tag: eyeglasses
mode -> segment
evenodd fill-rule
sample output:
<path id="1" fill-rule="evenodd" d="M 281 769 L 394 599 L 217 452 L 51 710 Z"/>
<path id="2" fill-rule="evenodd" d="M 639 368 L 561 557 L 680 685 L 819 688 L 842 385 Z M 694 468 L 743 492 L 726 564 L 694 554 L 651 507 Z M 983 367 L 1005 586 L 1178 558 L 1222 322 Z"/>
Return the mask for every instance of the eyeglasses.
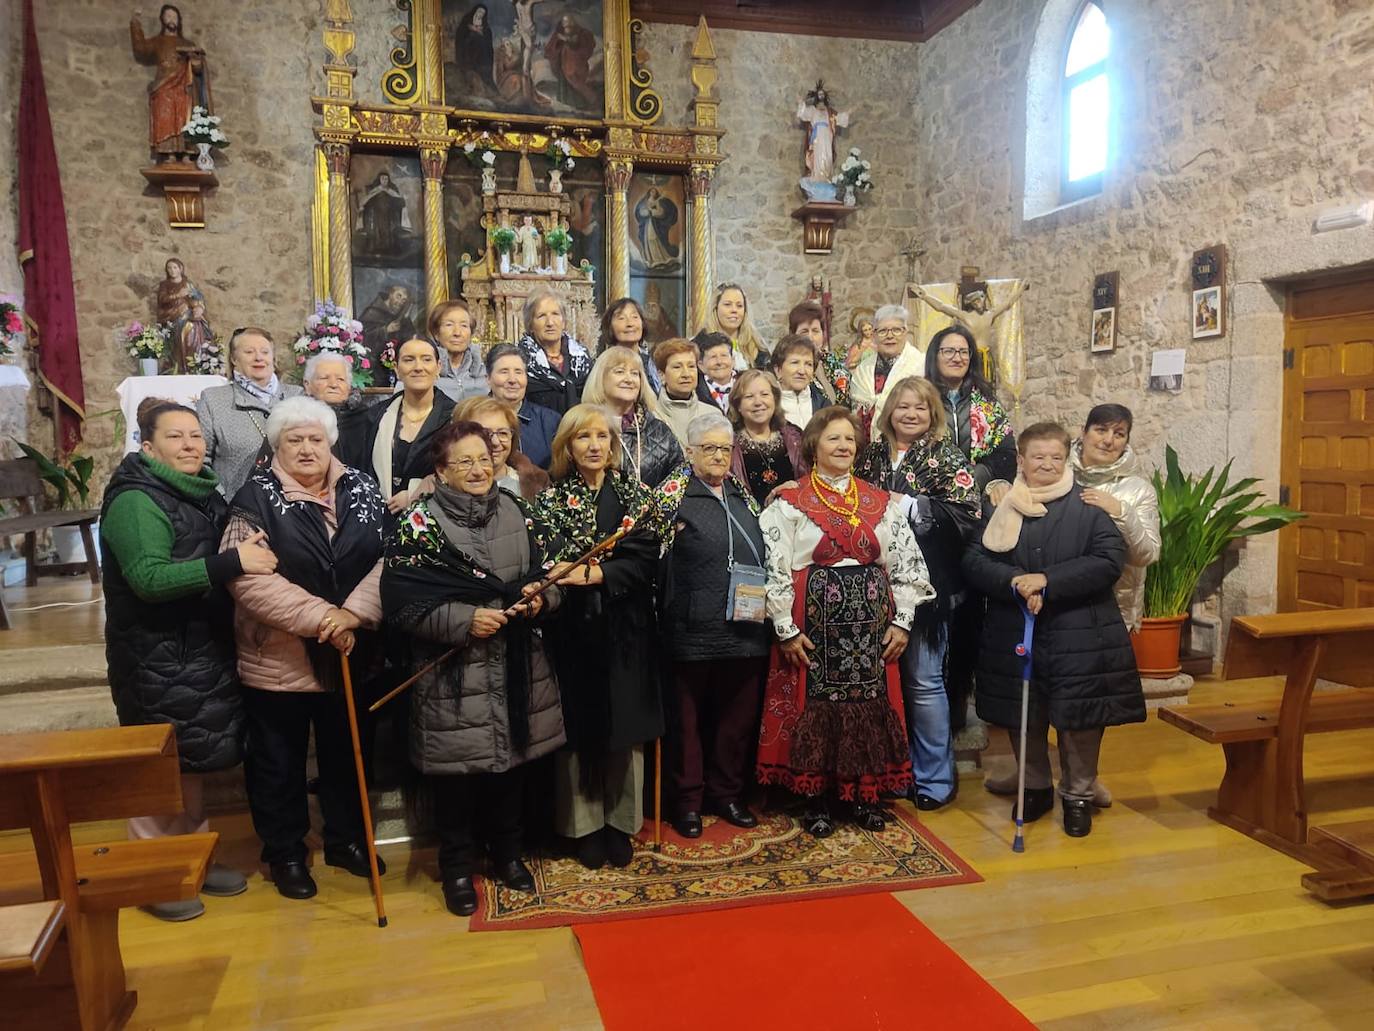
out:
<path id="1" fill-rule="evenodd" d="M 946 348 L 940 348 L 937 352 L 939 356 L 948 360 L 959 360 L 968 361 L 970 358 L 970 352 L 964 349 Z"/>
<path id="2" fill-rule="evenodd" d="M 509 429 L 495 429 L 486 431 L 492 439 L 508 442 L 513 439 L 513 431 Z"/>
<path id="3" fill-rule="evenodd" d="M 454 470 L 460 473 L 465 473 L 469 471 L 475 466 L 487 469 L 493 469 L 493 464 L 492 459 L 486 456 L 475 459 L 466 457 L 447 464 L 445 469 Z"/>
<path id="4" fill-rule="evenodd" d="M 901 337 L 906 331 L 905 327 L 888 327 L 879 329 L 875 332 L 878 336 L 887 337 Z"/>
<path id="5" fill-rule="evenodd" d="M 729 455 L 733 449 L 733 444 L 723 445 L 699 444 L 697 445 L 691 445 L 694 451 L 705 457 L 716 457 Z"/>

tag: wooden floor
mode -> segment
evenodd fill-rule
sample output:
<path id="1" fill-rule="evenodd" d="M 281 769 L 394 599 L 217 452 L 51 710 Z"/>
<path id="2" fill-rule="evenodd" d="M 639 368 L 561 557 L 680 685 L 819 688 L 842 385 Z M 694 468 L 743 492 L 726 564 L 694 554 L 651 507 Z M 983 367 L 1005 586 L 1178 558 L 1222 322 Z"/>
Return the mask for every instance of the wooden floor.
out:
<path id="1" fill-rule="evenodd" d="M 978 776 L 965 777 L 953 808 L 925 817 L 933 830 L 982 874 L 985 883 L 898 893 L 900 900 L 1040 1027 L 1059 1030 L 1099 1028 L 1369 1028 L 1374 1019 L 1374 902 L 1329 906 L 1310 897 L 1298 884 L 1304 866 L 1212 821 L 1204 813 L 1221 775 L 1221 753 L 1152 718 L 1146 724 L 1109 731 L 1103 753 L 1103 778 L 1117 797 L 1086 840 L 1070 840 L 1050 816 L 1029 827 L 1025 854 L 1012 854 L 1008 803 L 984 793 Z M 232 899 L 205 898 L 208 914 L 189 924 L 172 925 L 126 910 L 121 927 L 125 956 L 139 1003 L 131 1028 L 597 1028 L 601 1024 L 570 930 L 474 933 L 444 910 L 434 875 L 432 851 L 386 846 L 389 928 L 377 929 L 365 882 L 328 867 L 317 868 L 321 894 L 309 903 L 282 900 L 254 868 L 256 844 L 245 816 L 235 814 L 214 823 L 228 843 L 228 858 L 254 870 L 248 894 Z M 1306 758 L 1314 823 L 1374 817 L 1374 734 L 1371 730 L 1311 738 Z M 683 996 L 700 998 L 703 1029 L 745 1027 L 710 1013 L 709 986 L 691 985 Z M 1196 699 L 1218 699 L 1225 688 L 1203 683 Z M 920 1026 L 920 997 L 913 994 L 911 1027 Z"/>

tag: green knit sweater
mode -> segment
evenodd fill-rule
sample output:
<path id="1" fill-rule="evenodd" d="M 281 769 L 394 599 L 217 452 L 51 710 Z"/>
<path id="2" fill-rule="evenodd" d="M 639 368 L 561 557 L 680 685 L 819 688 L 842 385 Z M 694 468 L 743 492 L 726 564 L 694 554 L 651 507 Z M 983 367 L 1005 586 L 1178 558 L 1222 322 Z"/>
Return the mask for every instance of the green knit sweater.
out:
<path id="1" fill-rule="evenodd" d="M 100 534 L 116 560 L 126 581 L 138 597 L 147 602 L 156 603 L 194 595 L 241 575 L 242 569 L 236 549 L 202 559 L 179 561 L 173 560 L 174 530 L 168 517 L 149 496 L 140 490 L 126 490 L 111 503 L 101 523 Z M 200 500 L 218 487 L 218 476 L 207 465 L 195 477 L 182 473 L 142 453 L 140 458 L 154 475 L 188 498 Z"/>

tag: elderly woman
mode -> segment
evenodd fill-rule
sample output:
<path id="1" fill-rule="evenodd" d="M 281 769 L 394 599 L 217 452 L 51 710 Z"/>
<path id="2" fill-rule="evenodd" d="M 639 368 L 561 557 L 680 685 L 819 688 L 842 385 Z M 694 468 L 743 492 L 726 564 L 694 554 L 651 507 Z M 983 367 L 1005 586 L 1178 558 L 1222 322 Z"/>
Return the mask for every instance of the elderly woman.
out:
<path id="1" fill-rule="evenodd" d="M 256 538 L 271 547 L 280 560 L 275 573 L 232 580 L 229 590 L 235 602 L 234 626 L 247 727 L 246 783 L 252 820 L 277 889 L 286 898 L 305 899 L 317 892 L 306 863 L 305 836 L 310 829 L 306 785 L 307 748 L 313 724 L 326 863 L 365 878 L 370 873 L 340 677 L 340 657 L 353 651 L 357 632 L 377 627 L 381 612 L 379 596 L 385 505 L 374 481 L 330 454 L 338 435 L 335 415 L 328 406 L 307 397 L 281 402 L 265 427 L 274 454 L 270 467 L 259 469 L 235 495 L 221 547 L 226 551 Z"/>
<path id="2" fill-rule="evenodd" d="M 428 336 L 442 348 L 437 388 L 456 402 L 485 394 L 487 390 L 486 373 L 481 346 L 473 341 L 473 322 L 470 308 L 465 300 L 454 298 L 439 303 L 430 311 L 427 322 Z"/>
<path id="3" fill-rule="evenodd" d="M 665 549 L 660 563 L 659 594 L 663 636 L 675 686 L 675 725 L 668 739 L 668 774 L 675 809 L 674 828 L 686 838 L 702 834 L 702 812 L 714 813 L 736 826 L 749 828 L 758 822 L 745 803 L 753 736 L 757 730 L 770 642 L 762 595 L 764 541 L 758 523 L 758 507 L 747 487 L 729 472 L 735 434 L 727 418 L 710 410 L 693 420 L 688 429 L 688 465 L 677 471 L 655 492 L 660 524 L 665 528 Z"/>
<path id="4" fill-rule="evenodd" d="M 432 466 L 428 460 L 428 448 L 435 434 L 450 421 L 455 402 L 435 386 L 439 365 L 439 353 L 436 345 L 422 338 L 413 338 L 398 347 L 395 373 L 402 388 L 386 401 L 367 409 L 367 426 L 361 456 L 364 468 L 372 473 L 386 500 L 386 508 L 393 516 L 398 515 L 429 489 Z"/>
<path id="5" fill-rule="evenodd" d="M 642 826 L 643 743 L 662 736 L 663 718 L 657 673 L 653 587 L 659 544 L 651 514 L 652 496 L 638 479 L 622 471 L 618 421 L 600 406 L 582 404 L 570 409 L 563 419 L 554 442 L 553 485 L 534 504 L 534 518 L 562 540 L 552 560 L 573 560 L 624 525 L 634 529 L 598 562 L 570 571 L 560 582 L 567 587 L 560 617 L 550 630 L 568 737 L 568 747 L 555 756 L 555 830 L 576 842 L 576 857 L 591 870 L 608 861 L 623 868 L 633 860 L 631 838 Z"/>
<path id="6" fill-rule="evenodd" d="M 509 405 L 490 397 L 468 398 L 454 409 L 453 422 L 475 422 L 483 428 L 491 445 L 494 484 L 527 501 L 531 501 L 552 483 L 549 475 L 520 451 L 521 441 L 519 419 Z"/>
<path id="7" fill-rule="evenodd" d="M 850 386 L 853 404 L 865 426 L 869 425 L 874 414 L 883 408 L 892 385 L 909 376 L 920 375 L 923 367 L 923 354 L 908 343 L 908 312 L 901 305 L 886 305 L 879 308 L 875 315 L 874 349 L 865 353 L 854 368 Z"/>
<path id="8" fill-rule="evenodd" d="M 610 303 L 607 307 L 601 323 L 598 350 L 599 354 L 612 346 L 623 346 L 631 349 L 639 356 L 647 379 L 655 395 L 661 391 L 662 384 L 653 361 L 653 349 L 646 335 L 645 319 L 639 303 L 632 298 L 622 297 Z"/>
<path id="9" fill-rule="evenodd" d="M 833 833 L 832 796 L 851 804 L 854 823 L 871 832 L 886 826 L 878 804 L 880 793 L 904 794 L 913 783 L 897 661 L 907 646 L 916 606 L 934 599 L 923 560 L 898 497 L 860 481 L 852 472 L 861 432 L 855 415 L 837 405 L 816 413 L 804 434 L 803 453 L 813 469 L 799 486 L 784 489 L 759 518 L 766 544 L 767 610 L 778 639 L 769 668 L 756 772 L 761 783 L 782 785 L 807 800 L 804 829 L 817 838 Z"/>
<path id="10" fill-rule="evenodd" d="M 273 407 L 281 400 L 302 394 L 301 387 L 281 383 L 276 373 L 273 339 L 267 331 L 256 327 L 246 327 L 233 330 L 228 345 L 233 381 L 226 385 L 208 388 L 200 395 L 196 408 L 206 444 L 206 462 L 218 475 L 221 493 L 231 499 L 252 473 L 266 437 L 266 421 Z"/>
<path id="11" fill-rule="evenodd" d="M 333 451 L 345 464 L 357 466 L 362 461 L 359 457 L 367 431 L 366 411 L 361 393 L 352 390 L 351 364 L 338 352 L 315 353 L 306 363 L 303 372 L 303 384 L 306 395 L 329 405 L 335 413 L 339 429 L 339 439 Z"/>
<path id="12" fill-rule="evenodd" d="M 109 683 L 121 726 L 168 723 L 174 727 L 181 773 L 183 812 L 129 820 L 131 839 L 206 832 L 209 826 L 203 799 L 203 774 L 236 766 L 242 759 L 243 715 L 230 626 L 230 604 L 223 585 L 246 575 L 271 573 L 277 564 L 274 554 L 253 537 L 222 555 L 217 550 L 228 512 L 215 473 L 204 465 L 205 441 L 195 413 L 184 405 L 148 398 L 137 412 L 141 450 L 123 457 L 106 488 L 101 515 L 102 581 Z M 201 890 L 210 895 L 235 895 L 247 889 L 246 879 L 236 870 L 212 862 Z M 152 915 L 171 921 L 190 920 L 205 912 L 199 898 L 147 906 Z"/>
<path id="13" fill-rule="evenodd" d="M 585 348 L 566 331 L 567 319 L 561 297 L 548 287 L 536 287 L 530 294 L 523 308 L 524 333 L 518 345 L 525 360 L 528 376 L 528 399 L 561 415 L 579 402 L 592 364 L 591 357 Z"/>
<path id="14" fill-rule="evenodd" d="M 681 444 L 687 444 L 687 429 L 692 420 L 701 415 L 719 411 L 714 405 L 701 400 L 697 395 L 699 377 L 698 350 L 695 344 L 684 338 L 677 337 L 666 340 L 654 347 L 653 362 L 659 373 L 662 386 L 658 400 L 660 418 L 667 424 Z"/>
<path id="15" fill-rule="evenodd" d="M 642 366 L 635 352 L 628 348 L 613 346 L 602 352 L 593 365 L 583 392 L 582 403 L 603 406 L 619 418 L 622 453 L 620 468 L 650 488 L 656 486 L 683 461 L 682 448 L 672 430 L 658 415 L 658 401 L 643 373 Z"/>
<path id="16" fill-rule="evenodd" d="M 779 384 L 782 411 L 787 422 L 802 431 L 808 423 L 813 413 L 835 403 L 833 397 L 828 396 L 816 379 L 817 352 L 809 337 L 794 334 L 783 338 L 774 348 L 770 357 L 771 369 Z"/>
<path id="17" fill-rule="evenodd" d="M 550 462 L 552 441 L 558 427 L 560 414 L 527 399 L 528 377 L 524 355 L 516 345 L 502 343 L 494 346 L 487 352 L 486 363 L 489 391 L 491 397 L 504 403 L 514 410 L 520 423 L 521 450 L 540 468 L 547 469 Z"/>
<path id="18" fill-rule="evenodd" d="M 728 338 L 732 347 L 735 371 L 743 371 L 750 368 L 765 368 L 768 362 L 769 350 L 755 327 L 749 314 L 747 298 L 742 287 L 732 283 L 722 283 L 716 289 L 711 307 L 701 333 L 720 333 Z"/>
<path id="19" fill-rule="evenodd" d="M 454 647 L 459 655 L 423 675 L 410 696 L 410 758 L 433 787 L 440 879 L 447 908 L 457 916 L 471 915 L 478 904 L 472 878 L 478 851 L 478 823 L 496 878 L 512 891 L 533 892 L 534 878 L 521 859 L 523 786 L 526 763 L 559 748 L 565 740 L 558 690 L 540 635 L 531 631 L 531 619 L 560 601 L 557 589 L 525 603 L 533 582 L 543 577 L 543 548 L 521 503 L 495 485 L 492 439 L 478 423 L 461 419 L 441 429 L 431 447 L 436 483 L 434 493 L 407 511 L 389 545 L 380 591 L 387 623 L 413 641 L 412 664 L 422 667 Z"/>
<path id="20" fill-rule="evenodd" d="M 758 370 L 746 370 L 739 378 L 730 398 L 730 420 L 736 428 L 735 443 L 731 461 L 731 473 L 747 486 L 758 505 L 765 505 L 778 488 L 798 480 L 806 474 L 810 466 L 803 455 L 802 432 L 784 419 L 781 407 L 781 391 L 777 381 L 771 374 Z"/>
<path id="21" fill-rule="evenodd" d="M 1060 757 L 1064 828 L 1071 837 L 1091 833 L 1093 790 L 1104 727 L 1145 720 L 1144 699 L 1129 636 L 1112 592 L 1125 564 L 1126 543 L 1104 508 L 1086 503 L 1069 464 L 1070 438 L 1056 423 L 1039 423 L 1024 429 L 1018 440 L 1018 475 L 1013 487 L 985 520 L 980 539 L 965 552 L 962 569 L 970 585 L 987 596 L 987 613 L 978 660 L 977 712 L 986 722 L 1007 728 L 1014 751 L 1018 751 L 1023 663 L 1014 650 L 1023 635 L 1023 604 L 1035 618 L 1029 712 L 1027 723 L 1025 821 L 1038 819 L 1054 807 L 1047 737 L 1050 724 L 1056 728 Z"/>
<path id="22" fill-rule="evenodd" d="M 977 526 L 980 509 L 971 468 L 961 452 L 949 442 L 938 392 L 928 380 L 913 375 L 896 382 L 875 422 L 876 435 L 856 465 L 856 474 L 868 483 L 891 492 L 903 506 L 929 570 L 935 601 L 918 608 L 912 639 L 900 661 L 914 781 L 913 799 L 919 810 L 936 810 L 951 802 L 957 792 L 950 719 L 950 701 L 945 689 L 944 672 L 950 611 L 963 592 L 960 562 L 962 551 Z"/>
<path id="23" fill-rule="evenodd" d="M 841 353 L 827 336 L 824 321 L 824 314 L 819 304 L 811 300 L 792 307 L 788 316 L 789 334 L 802 336 L 810 340 L 816 352 L 815 381 L 828 398 L 830 403 L 849 407 L 851 403 L 850 390 L 850 372 Z"/>

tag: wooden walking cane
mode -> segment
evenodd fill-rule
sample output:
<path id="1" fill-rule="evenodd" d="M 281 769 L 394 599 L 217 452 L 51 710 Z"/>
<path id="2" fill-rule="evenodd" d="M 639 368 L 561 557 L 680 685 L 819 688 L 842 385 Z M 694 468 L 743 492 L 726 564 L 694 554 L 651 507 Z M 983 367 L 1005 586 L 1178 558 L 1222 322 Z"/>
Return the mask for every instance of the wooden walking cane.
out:
<path id="1" fill-rule="evenodd" d="M 347 654 L 340 653 L 344 689 L 360 798 L 366 846 L 370 868 L 370 881 L 375 904 L 379 928 L 385 928 L 388 922 L 384 907 L 383 893 L 378 866 L 374 833 L 357 719 L 349 658 Z"/>
<path id="2" fill-rule="evenodd" d="M 654 839 L 653 850 L 656 854 L 661 851 L 661 814 L 662 792 L 661 788 L 662 758 L 662 737 L 655 740 L 654 763 L 655 789 L 654 806 Z"/>

